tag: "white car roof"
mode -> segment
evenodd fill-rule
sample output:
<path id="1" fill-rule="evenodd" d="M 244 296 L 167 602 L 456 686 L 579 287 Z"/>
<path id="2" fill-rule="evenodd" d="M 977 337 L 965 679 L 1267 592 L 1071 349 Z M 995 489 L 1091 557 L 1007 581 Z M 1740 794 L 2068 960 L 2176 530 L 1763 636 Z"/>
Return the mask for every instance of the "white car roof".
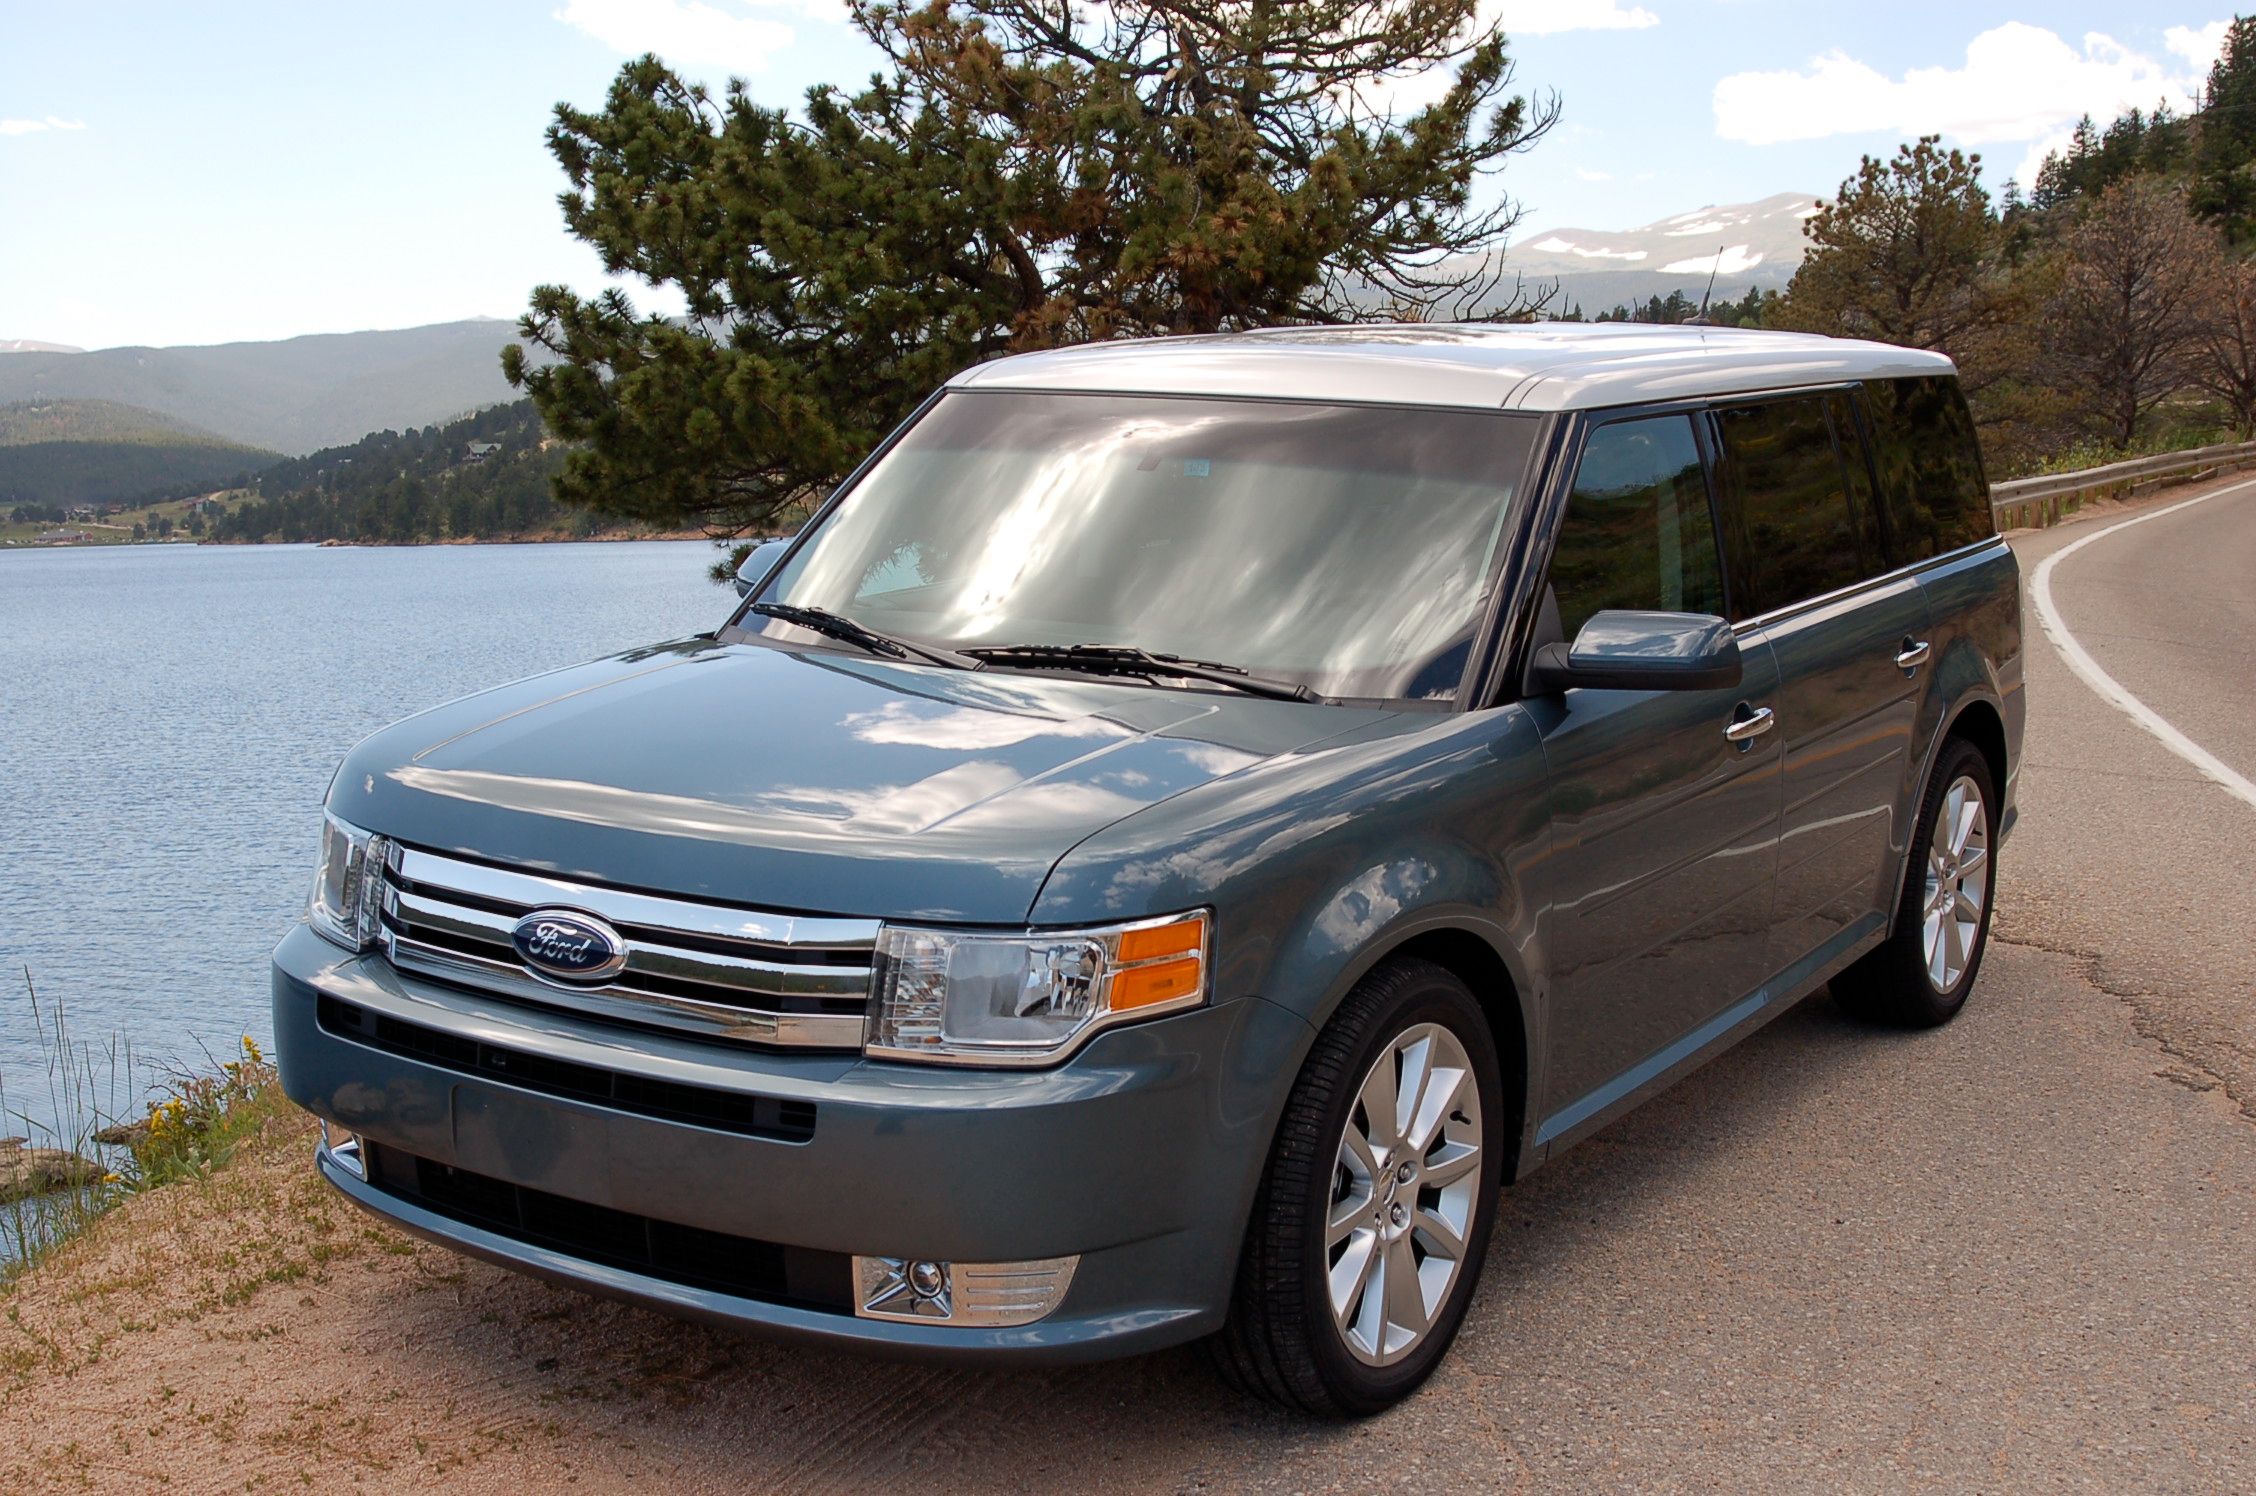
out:
<path id="1" fill-rule="evenodd" d="M 1805 334 L 1701 326 L 1558 322 L 1523 324 L 1381 324 L 1278 328 L 1226 334 L 1117 341 L 1004 357 L 966 369 L 949 382 L 955 388 L 1273 397 L 1552 412 L 1891 377 L 1955 374 L 1954 364 L 1943 355 L 1878 343 Z"/>

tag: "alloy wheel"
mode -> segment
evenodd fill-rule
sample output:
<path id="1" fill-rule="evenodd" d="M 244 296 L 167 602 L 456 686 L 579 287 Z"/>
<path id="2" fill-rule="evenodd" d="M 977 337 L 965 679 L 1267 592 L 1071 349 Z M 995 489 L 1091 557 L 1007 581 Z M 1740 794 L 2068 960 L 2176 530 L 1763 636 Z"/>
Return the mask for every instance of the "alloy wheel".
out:
<path id="1" fill-rule="evenodd" d="M 1964 977 L 1975 951 L 1989 884 L 1989 829 L 1987 812 L 1979 785 L 1969 776 L 1962 775 L 1952 782 L 1938 804 L 1927 853 L 1923 915 L 1923 945 L 1928 979 L 1938 993 L 1949 993 Z"/>
<path id="2" fill-rule="evenodd" d="M 1423 1341 L 1463 1272 L 1482 1172 L 1483 1129 L 1478 1082 L 1464 1046 L 1446 1027 L 1426 1022 L 1402 1031 L 1384 1048 L 1363 1080 L 1339 1140 L 1325 1230 L 1328 1298 L 1336 1327 L 1350 1353 L 1369 1366 L 1397 1363 Z"/>

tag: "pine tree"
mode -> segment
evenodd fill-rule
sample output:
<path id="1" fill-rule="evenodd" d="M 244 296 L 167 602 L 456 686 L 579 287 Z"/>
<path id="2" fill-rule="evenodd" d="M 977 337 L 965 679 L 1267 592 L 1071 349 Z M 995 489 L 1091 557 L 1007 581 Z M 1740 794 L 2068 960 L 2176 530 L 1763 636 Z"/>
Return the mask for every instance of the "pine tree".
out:
<path id="1" fill-rule="evenodd" d="M 647 56 L 622 68 L 601 111 L 559 106 L 547 140 L 566 175 L 565 222 L 610 268 L 681 292 L 686 319 L 642 315 L 619 291 L 585 299 L 554 285 L 537 290 L 520 330 L 551 362 L 505 354 L 505 373 L 534 397 L 552 432 L 576 444 L 555 486 L 562 502 L 742 534 L 826 489 L 947 376 L 993 354 L 1123 335 L 1487 308 L 1491 316 L 1524 311 L 1516 301 L 1493 307 L 1498 249 L 1517 210 L 1475 183 L 1545 133 L 1556 105 L 1513 96 L 1506 40 L 1473 0 L 1325 0 L 1221 6 L 1174 0 L 1067 7 L 1050 0 L 936 0 L 908 7 L 855 0 L 853 19 L 887 63 L 862 91 L 811 90 L 802 121 L 757 105 L 739 82 L 718 99 Z M 1397 113 L 1384 100 L 1403 78 L 1438 74 L 1450 82 L 1434 103 Z"/>
<path id="2" fill-rule="evenodd" d="M 2234 19 L 2206 85 L 2198 120 L 2198 142 L 2194 150 L 2192 208 L 2219 225 L 2236 244 L 2256 236 L 2256 16 Z"/>
<path id="3" fill-rule="evenodd" d="M 2048 152 L 2040 168 L 2030 199 L 2031 205 L 2041 212 L 2058 207 L 2082 191 L 2089 164 L 2098 155 L 2101 133 L 2088 112 L 2077 122 L 2066 152 Z"/>
<path id="4" fill-rule="evenodd" d="M 1811 246 L 1777 310 L 1780 324 L 1804 330 L 1868 338 L 1965 356 L 1984 335 L 2010 318 L 2013 304 L 2001 269 L 2003 230 L 1980 183 L 1980 157 L 1941 149 L 1936 136 L 1902 147 L 1888 163 L 1865 156 L 1857 174 L 1804 225 Z"/>

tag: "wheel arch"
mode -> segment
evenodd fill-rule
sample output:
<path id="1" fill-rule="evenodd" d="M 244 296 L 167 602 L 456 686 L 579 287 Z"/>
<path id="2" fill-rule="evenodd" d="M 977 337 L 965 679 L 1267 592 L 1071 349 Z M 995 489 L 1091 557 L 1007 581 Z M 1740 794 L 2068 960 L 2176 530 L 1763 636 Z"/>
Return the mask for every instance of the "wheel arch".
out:
<path id="1" fill-rule="evenodd" d="M 1487 1019 L 1497 1050 L 1509 1126 L 1497 1135 L 1515 1140 L 1510 1179 L 1524 1175 L 1531 1164 L 1529 1104 L 1537 1083 L 1531 1060 L 1537 1052 L 1525 987 L 1490 936 L 1471 924 L 1441 917 L 1389 932 L 1369 943 L 1337 984 L 1314 1023 L 1319 1029 L 1350 991 L 1372 971 L 1389 962 L 1410 959 L 1429 961 L 1464 982 Z"/>
<path id="2" fill-rule="evenodd" d="M 1942 741 L 1958 738 L 1971 742 L 1983 755 L 1992 775 L 1992 788 L 2002 799 L 2007 785 L 2010 763 L 2006 731 L 2002 714 L 1994 703 L 1983 697 L 1974 697 L 1962 703 L 1946 724 Z"/>
<path id="3" fill-rule="evenodd" d="M 1968 690 L 1941 715 L 1928 746 L 1908 784 L 1904 810 L 1902 845 L 1894 850 L 1890 866 L 1893 882 L 1883 905 L 1891 925 L 1900 912 L 1919 832 L 1914 822 L 1936 767 L 1951 740 L 1967 740 L 1981 753 L 1993 776 L 1993 789 L 2003 806 L 2008 794 L 2010 759 L 2009 739 L 1999 702 L 1984 691 Z"/>
<path id="4" fill-rule="evenodd" d="M 1478 933 L 1460 926 L 1443 925 L 1410 936 L 1393 947 L 1381 959 L 1423 959 L 1448 970 L 1468 987 L 1484 1012 L 1497 1047 L 1500 1073 L 1506 1086 L 1509 1129 L 1500 1135 L 1516 1140 L 1513 1177 L 1520 1175 L 1529 1124 L 1528 1104 L 1533 1078 L 1529 1061 L 1531 1050 L 1527 1011 L 1518 982 L 1499 953 Z"/>

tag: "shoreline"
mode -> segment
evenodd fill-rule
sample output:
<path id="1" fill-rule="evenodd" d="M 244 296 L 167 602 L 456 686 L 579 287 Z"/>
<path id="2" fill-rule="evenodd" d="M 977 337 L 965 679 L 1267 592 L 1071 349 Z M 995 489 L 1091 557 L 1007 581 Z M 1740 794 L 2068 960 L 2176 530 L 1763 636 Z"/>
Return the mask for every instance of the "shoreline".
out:
<path id="1" fill-rule="evenodd" d="M 60 552 L 158 548 L 248 548 L 294 546 L 317 548 L 413 549 L 481 546 L 701 541 L 719 547 L 726 544 L 697 531 L 638 531 L 601 533 L 583 536 L 566 534 L 530 534 L 489 537 L 452 537 L 404 541 L 331 539 L 296 541 L 225 541 L 179 538 L 42 543 L 34 541 L 0 540 L 0 551 Z"/>

